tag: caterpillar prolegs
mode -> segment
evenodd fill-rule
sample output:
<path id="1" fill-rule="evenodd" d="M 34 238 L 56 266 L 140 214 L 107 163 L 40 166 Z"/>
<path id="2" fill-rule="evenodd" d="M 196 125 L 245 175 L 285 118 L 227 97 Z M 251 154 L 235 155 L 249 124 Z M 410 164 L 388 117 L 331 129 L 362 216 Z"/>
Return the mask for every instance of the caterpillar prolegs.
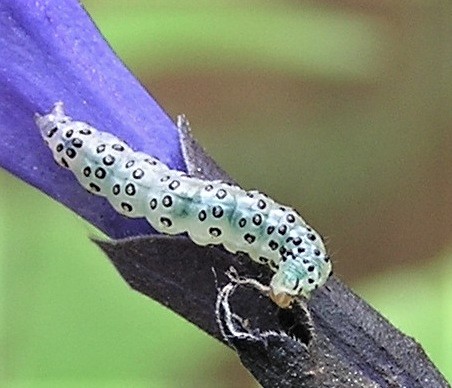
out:
<path id="1" fill-rule="evenodd" d="M 331 262 L 319 234 L 310 227 L 298 213 L 291 208 L 279 204 L 258 191 L 246 191 L 237 186 L 215 180 L 206 180 L 190 176 L 183 172 L 171 169 L 156 158 L 141 152 L 134 151 L 123 141 L 109 133 L 99 131 L 85 122 L 75 121 L 64 113 L 63 103 L 57 102 L 50 113 L 43 116 L 36 114 L 35 120 L 44 140 L 52 152 L 57 163 L 73 172 L 80 184 L 93 194 L 106 197 L 116 211 L 127 217 L 144 217 L 159 232 L 172 235 L 186 232 L 197 245 L 221 244 L 231 253 L 244 252 L 254 261 L 268 265 L 275 273 L 270 283 L 270 296 L 280 307 L 288 307 L 294 298 L 301 296 L 308 297 L 313 290 L 324 284 L 331 272 Z"/>

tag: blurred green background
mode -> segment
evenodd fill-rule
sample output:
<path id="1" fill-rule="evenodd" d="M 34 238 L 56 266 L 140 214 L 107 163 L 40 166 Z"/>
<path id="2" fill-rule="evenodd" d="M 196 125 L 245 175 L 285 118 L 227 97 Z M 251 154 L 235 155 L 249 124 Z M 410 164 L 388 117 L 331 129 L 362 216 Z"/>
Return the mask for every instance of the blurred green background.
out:
<path id="1" fill-rule="evenodd" d="M 246 188 L 258 188 L 280 201 L 296 207 L 326 237 L 338 276 L 405 333 L 415 337 L 447 378 L 452 380 L 452 198 L 451 194 L 452 88 L 452 9 L 449 1 L 329 0 L 305 1 L 206 1 L 86 0 L 82 2 L 112 47 L 171 116 L 187 113 L 196 136 L 214 158 Z M 51 386 L 254 387 L 254 381 L 239 363 L 234 353 L 157 303 L 131 291 L 88 237 L 96 232 L 68 210 L 0 170 L 0 386 Z"/>

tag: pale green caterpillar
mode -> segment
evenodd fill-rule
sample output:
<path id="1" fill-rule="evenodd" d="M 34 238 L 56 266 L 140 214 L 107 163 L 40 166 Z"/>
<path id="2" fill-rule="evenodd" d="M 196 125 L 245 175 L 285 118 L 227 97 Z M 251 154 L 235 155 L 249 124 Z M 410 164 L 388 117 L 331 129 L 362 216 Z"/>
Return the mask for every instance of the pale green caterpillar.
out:
<path id="1" fill-rule="evenodd" d="M 186 232 L 197 245 L 222 244 L 230 253 L 245 252 L 253 261 L 268 265 L 275 273 L 270 284 L 270 297 L 281 307 L 289 307 L 293 299 L 299 296 L 309 297 L 312 291 L 325 283 L 331 273 L 331 262 L 319 234 L 307 225 L 301 216 L 291 208 L 282 206 L 258 191 L 245 191 L 237 186 L 219 181 L 211 181 L 192 177 L 180 171 L 172 170 L 157 159 L 144 153 L 133 151 L 127 144 L 110 133 L 102 132 L 83 122 L 73 120 L 64 113 L 63 104 L 59 101 L 50 113 L 43 116 L 37 114 L 35 119 L 42 136 L 58 164 L 72 171 L 82 186 L 93 194 L 105 197 L 118 212 L 127 217 L 145 217 L 158 232 L 174 235 Z"/>

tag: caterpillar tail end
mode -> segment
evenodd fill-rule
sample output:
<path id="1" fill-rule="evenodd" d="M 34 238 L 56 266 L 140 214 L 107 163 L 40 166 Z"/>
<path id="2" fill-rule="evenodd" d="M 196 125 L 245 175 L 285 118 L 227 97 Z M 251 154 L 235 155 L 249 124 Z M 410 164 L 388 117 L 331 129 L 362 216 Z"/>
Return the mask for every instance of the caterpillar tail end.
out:
<path id="1" fill-rule="evenodd" d="M 40 119 L 42 119 L 43 116 L 41 114 L 37 113 L 35 113 L 33 117 L 36 124 L 39 125 Z"/>
<path id="2" fill-rule="evenodd" d="M 34 113 L 34 120 L 38 128 L 40 129 L 42 137 L 45 138 L 47 137 L 48 133 L 57 123 L 66 121 L 71 119 L 64 113 L 64 103 L 61 101 L 57 101 L 54 105 L 50 113 L 45 114 L 41 115 L 40 113 Z"/>
<path id="3" fill-rule="evenodd" d="M 52 115 L 54 120 L 60 118 L 67 116 L 66 115 L 64 109 L 64 103 L 61 101 L 57 101 L 54 105 L 51 112 L 50 113 L 45 115 L 41 115 L 40 113 L 35 113 L 34 116 L 34 120 L 39 127 L 45 119 L 47 122 Z"/>

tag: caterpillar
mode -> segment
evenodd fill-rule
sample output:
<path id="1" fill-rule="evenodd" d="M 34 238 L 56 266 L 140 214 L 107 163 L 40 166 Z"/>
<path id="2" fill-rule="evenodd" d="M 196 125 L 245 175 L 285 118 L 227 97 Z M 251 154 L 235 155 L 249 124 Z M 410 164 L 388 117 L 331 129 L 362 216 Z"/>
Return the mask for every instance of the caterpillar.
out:
<path id="1" fill-rule="evenodd" d="M 173 170 L 153 156 L 132 150 L 126 143 L 109 133 L 100 131 L 85 122 L 75 121 L 64 113 L 63 102 L 57 102 L 50 113 L 42 115 L 36 113 L 35 120 L 43 139 L 51 151 L 56 162 L 73 173 L 81 185 L 91 193 L 100 196 L 106 197 L 115 210 L 127 217 L 144 217 L 158 232 L 173 235 L 186 232 L 192 241 L 200 246 L 221 244 L 232 253 L 243 252 L 258 263 L 267 265 L 275 272 L 269 284 L 269 295 L 278 306 L 288 308 L 294 299 L 300 297 L 309 297 L 312 291 L 323 285 L 331 274 L 331 261 L 327 253 L 322 239 L 294 209 L 279 204 L 261 192 L 255 191 L 246 191 L 235 185 L 216 180 L 206 180 L 191 176 L 181 171 Z"/>

